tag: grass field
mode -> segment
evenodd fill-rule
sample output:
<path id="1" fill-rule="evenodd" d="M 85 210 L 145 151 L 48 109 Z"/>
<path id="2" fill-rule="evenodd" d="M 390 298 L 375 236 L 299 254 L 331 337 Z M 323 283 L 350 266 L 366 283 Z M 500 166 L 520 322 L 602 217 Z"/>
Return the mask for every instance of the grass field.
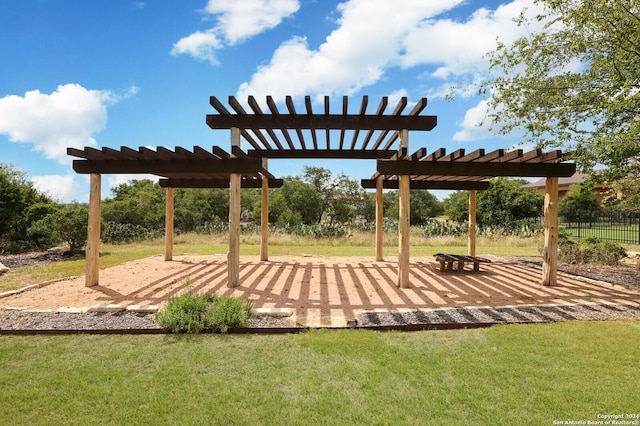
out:
<path id="1" fill-rule="evenodd" d="M 586 238 L 593 237 L 605 240 L 615 241 L 626 244 L 638 244 L 640 241 L 640 227 L 636 226 L 619 226 L 597 223 L 590 226 L 587 222 L 578 226 L 574 223 L 572 227 L 564 227 L 563 230 L 569 234 L 581 238 Z"/>
<path id="2" fill-rule="evenodd" d="M 355 330 L 319 330 L 296 335 L 190 335 L 110 336 L 88 335 L 58 336 L 0 336 L 0 387 L 0 424 L 56 424 L 180 424 L 303 425 L 318 424 L 551 425 L 555 421 L 598 420 L 597 414 L 637 413 L 640 406 L 640 369 L 636 368 L 640 353 L 640 321 L 568 322 L 551 324 L 498 326 L 487 329 L 408 333 Z"/>

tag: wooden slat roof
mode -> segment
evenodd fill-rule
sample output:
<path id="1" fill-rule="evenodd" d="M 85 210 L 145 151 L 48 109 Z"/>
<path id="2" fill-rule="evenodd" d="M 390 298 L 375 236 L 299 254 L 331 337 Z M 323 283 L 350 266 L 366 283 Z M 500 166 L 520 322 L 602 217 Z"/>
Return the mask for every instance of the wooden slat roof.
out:
<path id="1" fill-rule="evenodd" d="M 266 96 L 267 113 L 253 96 L 249 96 L 246 109 L 235 97 L 230 96 L 226 107 L 217 97 L 211 96 L 210 103 L 217 113 L 206 115 L 206 123 L 213 129 L 239 128 L 241 136 L 252 147 L 246 151 L 234 145 L 230 153 L 215 145 L 210 151 L 195 145 L 192 150 L 181 147 L 152 149 L 144 147 L 134 149 L 123 146 L 119 150 L 110 148 L 97 149 L 88 147 L 83 150 L 68 148 L 68 155 L 80 158 L 73 161 L 73 168 L 77 173 L 122 174 L 152 174 L 161 177 L 160 184 L 167 187 L 228 187 L 230 174 L 237 173 L 242 175 L 241 185 L 248 188 L 261 187 L 262 177 L 268 178 L 270 187 L 280 187 L 283 180 L 277 179 L 262 166 L 262 158 L 286 158 L 377 159 L 377 171 L 372 177 L 361 182 L 365 188 L 374 188 L 377 177 L 382 176 L 384 188 L 398 188 L 398 175 L 411 175 L 411 188 L 422 189 L 487 189 L 489 178 L 500 176 L 527 177 L 569 177 L 575 172 L 576 164 L 563 162 L 564 156 L 561 151 L 543 152 L 537 149 L 526 152 L 522 150 L 507 151 L 500 149 L 486 153 L 482 148 L 471 152 L 460 149 L 447 153 L 443 147 L 430 152 L 424 147 L 409 155 L 404 148 L 400 149 L 399 132 L 403 130 L 426 131 L 433 129 L 438 122 L 435 116 L 421 115 L 427 104 L 427 98 L 421 98 L 409 112 L 404 113 L 408 103 L 407 98 L 401 98 L 393 110 L 387 113 L 388 97 L 382 97 L 374 113 L 367 113 L 370 98 L 363 96 L 355 114 L 349 112 L 349 97 L 343 96 L 339 113 L 331 111 L 330 98 L 325 95 L 322 109 L 314 111 L 310 96 L 304 97 L 304 104 L 297 108 L 291 95 L 285 98 L 286 112 L 281 112 L 272 97 Z"/>
<path id="2" fill-rule="evenodd" d="M 248 157 L 239 150 L 232 150 L 231 154 L 215 145 L 210 152 L 196 145 L 192 151 L 182 147 L 176 147 L 173 151 L 163 147 L 152 149 L 140 146 L 137 150 L 123 146 L 118 150 L 106 147 L 99 149 L 86 147 L 82 150 L 71 148 L 66 149 L 68 155 L 79 158 L 73 161 L 73 170 L 81 174 L 97 173 L 102 174 L 151 174 L 161 177 L 160 184 L 166 187 L 186 187 L 207 188 L 229 187 L 229 177 L 231 173 L 242 173 L 241 186 L 249 188 L 261 187 L 261 181 L 263 176 L 268 178 L 270 187 L 282 187 L 282 179 L 277 179 L 262 166 L 261 160 Z"/>
<path id="3" fill-rule="evenodd" d="M 388 97 L 382 97 L 374 114 L 367 114 L 368 96 L 363 96 L 357 114 L 350 114 L 348 110 L 349 99 L 346 95 L 342 99 L 342 107 L 340 113 L 330 112 L 330 98 L 325 96 L 322 110 L 314 112 L 310 96 L 304 97 L 304 108 L 296 108 L 292 96 L 287 96 L 285 100 L 287 112 L 281 112 L 271 96 L 267 96 L 266 103 L 269 109 L 269 114 L 263 111 L 254 97 L 249 96 L 247 102 L 251 110 L 249 113 L 234 96 L 230 96 L 228 100 L 229 109 L 217 97 L 211 96 L 210 103 L 217 113 L 207 115 L 206 122 L 211 129 L 223 129 L 240 128 L 242 136 L 251 147 L 248 151 L 248 156 L 254 158 L 353 158 L 372 159 L 391 158 L 398 150 L 399 140 L 398 131 L 403 129 L 425 131 L 433 129 L 437 123 L 436 116 L 420 115 L 427 105 L 427 98 L 421 98 L 409 112 L 402 114 L 409 102 L 406 97 L 401 98 L 393 111 L 385 114 L 388 103 Z"/>
<path id="4" fill-rule="evenodd" d="M 576 164 L 563 162 L 564 154 L 559 150 L 547 152 L 537 149 L 526 152 L 520 149 L 507 152 L 501 149 L 486 153 L 482 148 L 467 154 L 463 148 L 447 154 L 444 147 L 429 153 L 422 149 L 404 159 L 400 158 L 383 159 L 377 160 L 377 170 L 371 179 L 365 179 L 360 182 L 364 188 L 375 188 L 377 178 L 382 175 L 384 188 L 397 188 L 399 175 L 411 175 L 411 188 L 434 189 L 486 189 L 490 178 L 499 176 L 520 177 L 567 177 L 575 174 Z"/>

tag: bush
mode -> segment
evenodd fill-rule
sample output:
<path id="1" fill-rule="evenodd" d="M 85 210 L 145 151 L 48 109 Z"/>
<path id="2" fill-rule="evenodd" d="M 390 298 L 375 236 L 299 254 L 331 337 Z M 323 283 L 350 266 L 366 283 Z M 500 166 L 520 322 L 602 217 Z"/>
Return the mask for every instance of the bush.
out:
<path id="1" fill-rule="evenodd" d="M 348 229 L 340 225 L 320 224 L 311 225 L 299 224 L 294 226 L 287 226 L 283 227 L 283 231 L 286 233 L 303 237 L 322 238 L 339 238 L 349 234 Z"/>
<path id="2" fill-rule="evenodd" d="M 101 233 L 101 238 L 103 242 L 116 244 L 121 243 L 126 243 L 157 238 L 164 236 L 164 229 L 154 229 L 128 223 L 124 223 L 106 222 Z"/>
<path id="3" fill-rule="evenodd" d="M 221 297 L 215 296 L 213 303 L 213 327 L 220 329 L 223 333 L 227 333 L 228 327 L 239 327 L 246 326 L 251 316 L 252 303 L 247 299 L 228 297 Z"/>
<path id="4" fill-rule="evenodd" d="M 166 308 L 156 314 L 157 321 L 160 326 L 174 333 L 198 333 L 208 328 L 211 328 L 213 323 L 213 311 L 210 307 L 214 299 L 210 296 L 188 292 L 178 296 L 170 296 Z"/>
<path id="5" fill-rule="evenodd" d="M 31 237 L 38 240 L 42 244 L 49 244 L 63 242 L 68 244 L 71 252 L 74 252 L 86 245 L 87 237 L 88 209 L 85 205 L 72 204 L 63 207 L 35 222 L 28 228 L 28 233 Z"/>
<path id="6" fill-rule="evenodd" d="M 590 238 L 576 241 L 565 234 L 561 234 L 559 240 L 559 259 L 564 262 L 571 263 L 586 263 L 610 265 L 617 265 L 620 259 L 626 256 L 626 250 L 620 244 L 610 241 L 603 241 L 596 238 Z"/>
<path id="7" fill-rule="evenodd" d="M 422 234 L 426 237 L 446 236 L 459 237 L 468 234 L 468 225 L 465 223 L 458 223 L 450 221 L 439 221 L 434 219 L 430 219 L 425 222 L 422 227 Z"/>
<path id="8" fill-rule="evenodd" d="M 227 332 L 228 327 L 245 327 L 251 317 L 251 310 L 252 304 L 249 300 L 230 297 L 220 297 L 216 295 L 205 295 L 188 292 L 178 296 L 170 296 L 166 308 L 156 314 L 157 321 L 160 326 L 174 333 L 199 333 L 208 329 L 218 329 L 223 332 Z"/>

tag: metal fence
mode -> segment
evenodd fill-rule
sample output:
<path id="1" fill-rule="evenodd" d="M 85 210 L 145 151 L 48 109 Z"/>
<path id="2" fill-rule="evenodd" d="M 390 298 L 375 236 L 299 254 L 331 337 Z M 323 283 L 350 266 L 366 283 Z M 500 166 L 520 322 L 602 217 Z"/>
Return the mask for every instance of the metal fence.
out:
<path id="1" fill-rule="evenodd" d="M 560 224 L 568 233 L 578 238 L 585 238 L 594 237 L 603 240 L 615 241 L 620 243 L 635 244 L 640 245 L 640 210 L 619 210 L 607 209 L 595 215 L 592 214 L 576 215 L 577 218 L 572 221 L 567 221 L 561 217 Z"/>

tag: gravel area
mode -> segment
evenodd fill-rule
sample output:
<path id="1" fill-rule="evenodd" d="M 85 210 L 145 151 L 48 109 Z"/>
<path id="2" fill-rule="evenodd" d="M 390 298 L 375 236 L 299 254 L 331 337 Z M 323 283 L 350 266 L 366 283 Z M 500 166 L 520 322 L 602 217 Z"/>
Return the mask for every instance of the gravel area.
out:
<path id="1" fill-rule="evenodd" d="M 161 330 L 155 318 L 155 314 L 125 312 L 107 313 L 81 313 L 37 312 L 31 312 L 19 310 L 8 310 L 0 309 L 0 330 L 125 330 Z M 256 328 L 293 328 L 297 326 L 287 318 L 262 316 L 250 320 L 249 327 Z"/>
<path id="2" fill-rule="evenodd" d="M 640 304 L 629 305 L 615 304 L 585 304 L 581 305 L 537 306 L 521 306 L 493 308 L 484 307 L 472 308 L 454 308 L 400 313 L 396 312 L 367 312 L 357 316 L 357 327 L 383 327 L 405 325 L 420 325 L 502 323 L 530 323 L 553 322 L 572 320 L 605 320 L 628 319 L 640 319 Z"/>
<path id="3" fill-rule="evenodd" d="M 520 306 L 493 308 L 486 307 L 468 308 L 453 308 L 407 312 L 366 312 L 358 315 L 352 327 L 383 327 L 456 324 L 532 323 L 553 322 L 572 320 L 608 320 L 631 319 L 640 320 L 640 304 L 580 304 L 576 305 L 542 306 Z M 83 314 L 50 312 L 29 312 L 17 310 L 0 310 L 0 331 L 23 330 L 160 330 L 153 314 L 147 314 L 126 312 L 110 313 L 87 313 Z M 250 321 L 249 328 L 294 328 L 299 327 L 288 318 L 260 316 Z"/>

